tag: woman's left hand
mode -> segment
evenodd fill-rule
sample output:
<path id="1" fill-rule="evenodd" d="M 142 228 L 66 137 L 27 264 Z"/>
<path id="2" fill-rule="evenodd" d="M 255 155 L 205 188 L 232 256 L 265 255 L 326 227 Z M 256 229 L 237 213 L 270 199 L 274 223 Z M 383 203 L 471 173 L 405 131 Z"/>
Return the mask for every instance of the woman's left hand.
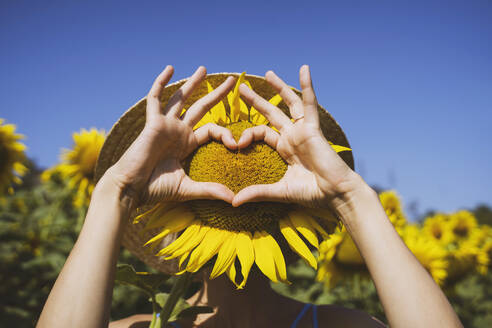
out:
<path id="1" fill-rule="evenodd" d="M 193 128 L 209 109 L 221 100 L 234 86 L 235 79 L 230 77 L 213 91 L 197 101 L 181 115 L 185 101 L 207 76 L 205 67 L 199 67 L 183 86 L 173 94 L 165 106 L 161 102 L 161 95 L 164 88 L 171 78 L 174 70 L 172 66 L 167 66 L 164 70 L 156 79 L 147 97 L 146 120 L 144 129 L 116 164 L 109 169 L 105 174 L 125 193 L 136 201 L 154 202 L 159 201 L 182 201 L 199 198 L 204 199 L 220 199 L 230 203 L 234 197 L 234 193 L 224 185 L 210 182 L 196 182 L 187 176 L 180 162 L 200 145 L 205 143 L 212 139 L 222 142 L 228 149 L 236 149 L 237 145 L 230 131 L 215 124 L 207 124 L 193 131 Z"/>

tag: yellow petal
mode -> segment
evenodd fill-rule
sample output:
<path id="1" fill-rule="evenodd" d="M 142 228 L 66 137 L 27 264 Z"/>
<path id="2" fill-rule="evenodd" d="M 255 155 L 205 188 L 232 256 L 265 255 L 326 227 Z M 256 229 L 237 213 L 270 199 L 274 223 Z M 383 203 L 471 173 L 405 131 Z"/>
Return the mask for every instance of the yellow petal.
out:
<path id="1" fill-rule="evenodd" d="M 279 280 L 285 283 L 290 283 L 287 279 L 286 267 L 284 258 L 280 248 L 278 244 L 275 240 L 271 235 L 267 234 L 266 239 L 263 241 L 268 244 L 268 247 L 271 251 L 275 265 L 277 273 L 277 276 Z"/>
<path id="2" fill-rule="evenodd" d="M 178 224 L 179 222 L 183 222 L 184 227 L 188 226 L 194 218 L 194 214 L 185 208 L 181 206 L 172 209 L 168 211 L 164 211 L 162 207 L 160 211 L 159 211 L 153 215 L 147 223 L 143 231 L 147 231 L 154 228 L 165 227 L 169 224 Z"/>
<path id="3" fill-rule="evenodd" d="M 273 96 L 273 97 L 269 99 L 269 102 L 275 106 L 279 106 L 277 105 L 283 100 L 281 96 L 279 95 L 281 94 L 277 94 Z"/>
<path id="4" fill-rule="evenodd" d="M 166 254 L 170 254 L 183 247 L 189 240 L 191 238 L 197 234 L 200 229 L 201 225 L 201 221 L 197 220 L 195 220 L 195 221 L 191 223 L 181 235 L 174 241 L 166 247 L 160 250 L 156 255 L 161 256 L 165 255 Z"/>
<path id="5" fill-rule="evenodd" d="M 229 266 L 228 271 L 227 269 L 227 274 L 229 278 L 239 290 L 239 287 L 235 280 L 236 280 L 236 271 L 234 263 L 232 264 L 234 265 Z"/>
<path id="6" fill-rule="evenodd" d="M 238 287 L 240 290 L 244 287 L 247 281 L 250 271 L 255 259 L 254 250 L 251 233 L 246 231 L 241 231 L 243 232 L 239 232 L 236 241 L 236 250 L 241 266 L 241 272 L 243 279 L 241 283 Z"/>
<path id="7" fill-rule="evenodd" d="M 299 232 L 304 236 L 309 243 L 318 249 L 319 247 L 319 242 L 317 237 L 316 232 L 311 223 L 312 219 L 310 220 L 308 216 L 302 216 L 296 215 L 292 213 L 289 213 L 289 217 L 292 224 L 296 229 Z"/>
<path id="8" fill-rule="evenodd" d="M 193 128 L 193 130 L 195 130 L 204 125 L 210 123 L 216 123 L 213 118 L 210 112 L 207 112 Z"/>
<path id="9" fill-rule="evenodd" d="M 234 265 L 234 261 L 236 257 L 236 243 L 237 233 L 230 231 L 229 236 L 225 241 L 220 248 L 218 255 L 211 273 L 210 275 L 210 279 L 214 279 L 223 273 L 228 269 L 230 265 Z"/>
<path id="10" fill-rule="evenodd" d="M 220 247 L 229 235 L 229 231 L 222 230 L 214 228 L 211 228 L 206 234 L 202 241 L 193 251 L 190 256 L 187 266 L 186 271 L 190 272 L 194 272 L 198 271 L 201 267 L 217 253 Z"/>
<path id="11" fill-rule="evenodd" d="M 139 222 L 144 218 L 154 213 L 158 210 L 162 210 L 161 209 L 166 212 L 173 208 L 174 207 L 176 207 L 176 203 L 172 203 L 170 202 L 168 203 L 159 203 L 149 210 L 139 215 L 134 218 L 133 223 L 135 224 Z"/>
<path id="12" fill-rule="evenodd" d="M 342 151 L 350 151 L 353 149 L 339 145 L 335 145 L 330 141 L 328 141 L 332 148 L 338 153 Z"/>
<path id="13" fill-rule="evenodd" d="M 145 243 L 144 246 L 161 240 L 168 234 L 180 231 L 186 228 L 194 219 L 194 215 L 183 215 L 175 217 L 169 218 L 167 220 L 163 220 L 162 229 L 160 233 Z"/>
<path id="14" fill-rule="evenodd" d="M 191 252 L 185 252 L 181 257 L 179 261 L 178 267 L 180 270 L 182 266 L 185 261 L 188 257 L 190 253 Z"/>
<path id="15" fill-rule="evenodd" d="M 175 258 L 180 256 L 190 251 L 194 248 L 202 241 L 206 234 L 211 228 L 207 226 L 201 226 L 198 232 L 194 235 L 180 248 L 176 250 L 167 257 L 165 259 L 167 260 Z"/>
<path id="16" fill-rule="evenodd" d="M 316 209 L 306 208 L 305 210 L 313 216 L 322 218 L 328 221 L 330 221 L 338 224 L 338 221 L 329 210 L 321 209 Z M 300 211 L 296 211 L 289 213 L 289 215 L 300 216 L 306 216 L 308 221 L 310 221 L 312 226 L 320 233 L 323 239 L 325 239 L 329 238 L 329 234 L 323 229 L 315 219 L 308 216 L 304 213 Z"/>
<path id="17" fill-rule="evenodd" d="M 253 238 L 253 244 L 255 252 L 255 261 L 260 270 L 273 282 L 278 282 L 277 274 L 274 260 L 271 251 L 268 247 L 268 242 L 265 242 L 266 237 L 267 233 L 265 232 L 256 231 Z"/>
<path id="18" fill-rule="evenodd" d="M 315 258 L 311 252 L 302 240 L 296 233 L 294 228 L 288 220 L 283 219 L 279 221 L 279 226 L 281 231 L 288 243 L 292 250 L 293 250 L 299 255 L 310 265 L 315 269 L 317 269 L 317 262 Z"/>
<path id="19" fill-rule="evenodd" d="M 216 105 L 215 104 L 209 112 L 212 119 L 214 123 L 221 125 L 225 125 L 227 123 L 227 119 L 226 110 L 223 102 L 219 101 Z M 209 82 L 207 80 L 207 85 L 208 91 L 209 93 L 213 91 L 213 89 Z"/>
<path id="20" fill-rule="evenodd" d="M 239 121 L 241 113 L 241 106 L 239 94 L 239 88 L 240 84 L 242 84 L 244 80 L 245 72 L 243 72 L 238 79 L 234 88 L 233 92 L 228 94 L 228 100 L 230 107 L 230 112 L 231 120 L 233 123 Z"/>

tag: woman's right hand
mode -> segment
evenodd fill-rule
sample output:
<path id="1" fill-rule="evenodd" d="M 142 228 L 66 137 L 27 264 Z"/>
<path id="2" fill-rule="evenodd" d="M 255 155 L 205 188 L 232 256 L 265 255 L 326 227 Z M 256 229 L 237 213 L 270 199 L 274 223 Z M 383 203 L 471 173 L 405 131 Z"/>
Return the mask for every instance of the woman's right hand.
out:
<path id="1" fill-rule="evenodd" d="M 114 166 L 107 170 L 103 179 L 109 179 L 119 190 L 132 199 L 132 206 L 139 202 L 152 203 L 158 201 L 181 201 L 193 199 L 220 199 L 230 203 L 233 199 L 234 193 L 227 187 L 218 183 L 193 181 L 185 172 L 180 162 L 199 146 L 213 139 L 221 142 L 230 149 L 236 149 L 237 145 L 230 131 L 224 127 L 209 123 L 195 130 L 193 128 L 209 109 L 217 103 L 233 88 L 235 80 L 232 76 L 227 79 L 212 92 L 201 98 L 193 104 L 181 115 L 185 101 L 206 77 L 206 70 L 202 65 L 170 98 L 165 105 L 161 101 L 161 95 L 166 85 L 172 77 L 174 70 L 172 66 L 167 66 L 165 70 L 157 77 L 147 97 L 146 122 L 143 130 Z"/>
<path id="2" fill-rule="evenodd" d="M 283 100 L 289 107 L 291 118 L 284 114 L 281 110 L 264 99 L 244 84 L 240 86 L 240 93 L 245 100 L 263 114 L 279 132 L 264 125 L 253 127 L 244 131 L 238 143 L 239 148 L 247 147 L 252 141 L 263 140 L 277 151 L 288 164 L 288 168 L 283 178 L 275 184 L 253 185 L 245 188 L 235 195 L 232 203 L 235 207 L 247 202 L 260 201 L 272 201 L 298 203 L 310 207 L 336 208 L 343 202 L 348 194 L 357 187 L 362 180 L 336 153 L 325 138 L 320 128 L 319 117 L 317 109 L 318 105 L 311 81 L 309 67 L 305 65 L 300 68 L 300 83 L 302 90 L 302 99 L 283 81 L 271 71 L 267 72 L 265 76 L 270 85 L 279 93 Z"/>

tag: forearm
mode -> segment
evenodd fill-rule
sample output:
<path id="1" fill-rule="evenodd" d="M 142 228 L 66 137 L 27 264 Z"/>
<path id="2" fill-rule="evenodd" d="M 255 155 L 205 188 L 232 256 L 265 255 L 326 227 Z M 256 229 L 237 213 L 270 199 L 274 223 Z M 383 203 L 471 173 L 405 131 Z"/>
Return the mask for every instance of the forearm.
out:
<path id="1" fill-rule="evenodd" d="M 431 277 L 405 245 L 393 227 L 379 201 L 377 194 L 360 179 L 357 183 L 358 187 L 348 195 L 346 201 L 339 205 L 336 209 L 364 259 L 374 282 L 389 322 L 392 327 L 461 327 L 460 322 L 445 296 Z"/>
<path id="2" fill-rule="evenodd" d="M 123 222 L 129 215 L 130 201 L 123 198 L 122 194 L 114 184 L 103 177 L 94 190 L 90 206 L 81 232 L 61 272 L 58 277 L 45 305 L 38 323 L 38 327 L 107 327 L 116 263 L 118 257 L 123 226 Z"/>

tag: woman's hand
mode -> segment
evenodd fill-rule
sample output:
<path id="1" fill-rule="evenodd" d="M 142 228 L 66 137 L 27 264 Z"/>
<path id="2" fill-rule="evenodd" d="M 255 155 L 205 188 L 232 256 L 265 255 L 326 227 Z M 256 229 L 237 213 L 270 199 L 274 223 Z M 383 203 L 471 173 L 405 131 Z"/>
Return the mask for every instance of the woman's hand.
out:
<path id="1" fill-rule="evenodd" d="M 229 130 L 214 124 L 207 124 L 193 131 L 195 125 L 211 107 L 220 101 L 234 86 L 234 78 L 230 77 L 212 92 L 197 101 L 181 116 L 185 101 L 200 84 L 206 76 L 206 71 L 205 67 L 199 67 L 196 71 L 179 90 L 175 92 L 164 107 L 160 100 L 163 89 L 170 80 L 174 70 L 172 66 L 167 66 L 164 70 L 156 79 L 147 97 L 146 120 L 144 129 L 116 164 L 107 171 L 106 175 L 124 192 L 132 198 L 141 198 L 136 195 L 144 196 L 140 201 L 151 202 L 163 200 L 176 200 L 181 201 L 199 198 L 208 199 L 220 199 L 231 203 L 234 193 L 222 184 L 207 182 L 195 182 L 185 174 L 181 161 L 200 145 L 212 139 L 220 141 L 227 147 L 231 149 L 236 149 L 237 145 Z"/>
<path id="2" fill-rule="evenodd" d="M 335 152 L 325 138 L 320 128 L 316 97 L 313 89 L 308 65 L 303 65 L 300 70 L 300 83 L 302 90 L 302 99 L 283 81 L 271 71 L 267 72 L 265 77 L 272 87 L 277 91 L 288 106 L 294 122 L 278 108 L 261 97 L 245 85 L 240 85 L 240 92 L 244 99 L 262 113 L 279 132 L 275 131 L 264 125 L 250 128 L 244 131 L 238 143 L 239 148 L 247 147 L 252 141 L 263 140 L 277 151 L 288 164 L 287 172 L 281 180 L 274 184 L 254 185 L 243 189 L 236 195 L 232 203 L 235 207 L 250 201 L 273 201 L 298 203 L 310 207 L 320 207 L 337 206 L 337 200 L 354 188 L 358 177 Z"/>

